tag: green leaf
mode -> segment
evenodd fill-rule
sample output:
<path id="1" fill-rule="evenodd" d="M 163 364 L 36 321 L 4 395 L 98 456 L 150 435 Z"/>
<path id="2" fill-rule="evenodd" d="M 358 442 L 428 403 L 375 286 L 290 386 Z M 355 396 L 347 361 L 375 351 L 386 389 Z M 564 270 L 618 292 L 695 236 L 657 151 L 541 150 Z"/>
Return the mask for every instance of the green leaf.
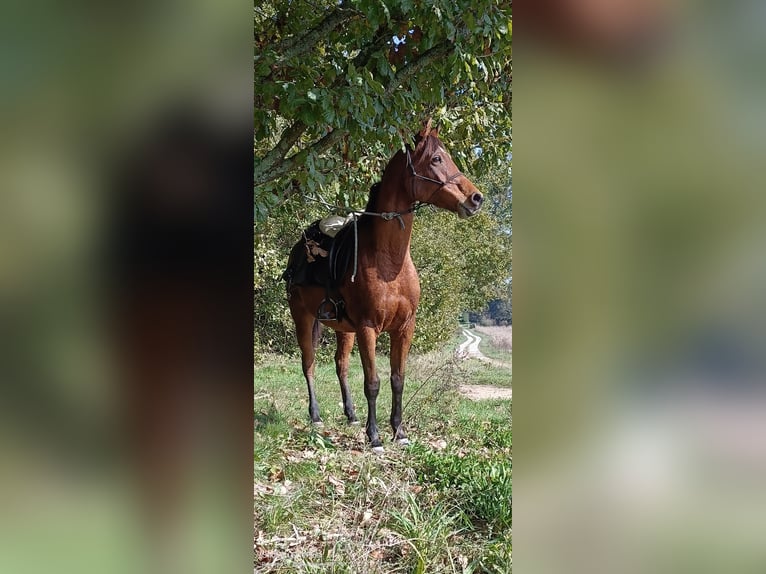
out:
<path id="1" fill-rule="evenodd" d="M 380 4 L 383 10 L 385 17 L 387 23 L 390 22 L 391 18 L 390 12 L 388 6 L 381 0 Z"/>

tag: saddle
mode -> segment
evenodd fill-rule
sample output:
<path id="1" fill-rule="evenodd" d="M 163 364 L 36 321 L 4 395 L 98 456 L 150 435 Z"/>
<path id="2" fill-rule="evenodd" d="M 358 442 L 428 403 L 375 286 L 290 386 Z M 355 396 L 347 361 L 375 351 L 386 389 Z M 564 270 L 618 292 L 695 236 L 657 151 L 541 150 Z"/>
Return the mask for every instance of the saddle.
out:
<path id="1" fill-rule="evenodd" d="M 315 221 L 303 231 L 301 240 L 292 248 L 286 268 L 281 277 L 286 281 L 286 288 L 289 296 L 292 286 L 317 286 L 325 288 L 326 296 L 317 310 L 317 319 L 342 321 L 345 308 L 345 304 L 338 290 L 353 258 L 354 244 L 354 230 L 349 218 L 341 227 L 337 220 L 328 222 L 328 218 Z M 323 229 L 331 232 L 336 231 L 334 237 L 325 233 Z"/>

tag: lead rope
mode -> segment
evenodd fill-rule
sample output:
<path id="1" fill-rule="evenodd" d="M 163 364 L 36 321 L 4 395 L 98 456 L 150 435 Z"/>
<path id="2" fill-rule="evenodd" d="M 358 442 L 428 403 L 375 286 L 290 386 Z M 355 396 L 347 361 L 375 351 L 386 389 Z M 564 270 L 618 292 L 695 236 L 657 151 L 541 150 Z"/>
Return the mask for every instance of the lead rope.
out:
<path id="1" fill-rule="evenodd" d="M 398 219 L 402 230 L 405 230 L 405 225 L 401 215 L 416 212 L 426 204 L 419 202 L 415 203 L 412 207 L 402 212 L 370 212 L 331 204 L 321 198 L 316 198 L 309 196 L 303 196 L 308 200 L 322 205 L 329 208 L 335 212 L 344 212 L 355 216 L 366 215 L 375 216 L 387 221 Z"/>
<path id="2" fill-rule="evenodd" d="M 358 250 L 358 243 L 357 220 L 357 214 L 353 212 L 352 219 L 353 217 L 354 237 L 354 261 L 353 272 L 351 278 L 351 282 L 354 283 L 357 272 Z"/>

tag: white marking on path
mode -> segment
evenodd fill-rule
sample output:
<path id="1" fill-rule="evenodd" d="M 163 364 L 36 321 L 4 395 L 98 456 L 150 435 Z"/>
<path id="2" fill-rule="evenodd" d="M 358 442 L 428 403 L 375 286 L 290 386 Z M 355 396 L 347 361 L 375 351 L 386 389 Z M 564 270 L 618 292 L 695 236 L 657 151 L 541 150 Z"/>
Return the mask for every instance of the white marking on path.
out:
<path id="1" fill-rule="evenodd" d="M 460 358 L 467 358 L 470 356 L 474 356 L 478 351 L 478 344 L 481 340 L 481 338 L 467 330 L 463 329 L 462 333 L 466 338 L 466 340 L 460 344 L 457 350 L 457 356 Z"/>
<path id="2" fill-rule="evenodd" d="M 466 338 L 466 340 L 460 344 L 456 352 L 456 356 L 461 359 L 473 358 L 504 368 L 511 368 L 510 364 L 485 356 L 479 349 L 479 344 L 482 340 L 480 336 L 465 329 L 462 330 L 463 334 Z"/>

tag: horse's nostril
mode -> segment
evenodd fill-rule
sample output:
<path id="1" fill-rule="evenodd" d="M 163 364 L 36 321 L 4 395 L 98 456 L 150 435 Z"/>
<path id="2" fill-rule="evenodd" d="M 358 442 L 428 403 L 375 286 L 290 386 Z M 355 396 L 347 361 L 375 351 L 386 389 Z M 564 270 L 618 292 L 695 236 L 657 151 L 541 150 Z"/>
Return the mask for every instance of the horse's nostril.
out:
<path id="1" fill-rule="evenodd" d="M 482 203 L 484 199 L 482 194 L 477 192 L 472 195 L 471 199 L 474 204 L 478 206 L 480 206 Z"/>

